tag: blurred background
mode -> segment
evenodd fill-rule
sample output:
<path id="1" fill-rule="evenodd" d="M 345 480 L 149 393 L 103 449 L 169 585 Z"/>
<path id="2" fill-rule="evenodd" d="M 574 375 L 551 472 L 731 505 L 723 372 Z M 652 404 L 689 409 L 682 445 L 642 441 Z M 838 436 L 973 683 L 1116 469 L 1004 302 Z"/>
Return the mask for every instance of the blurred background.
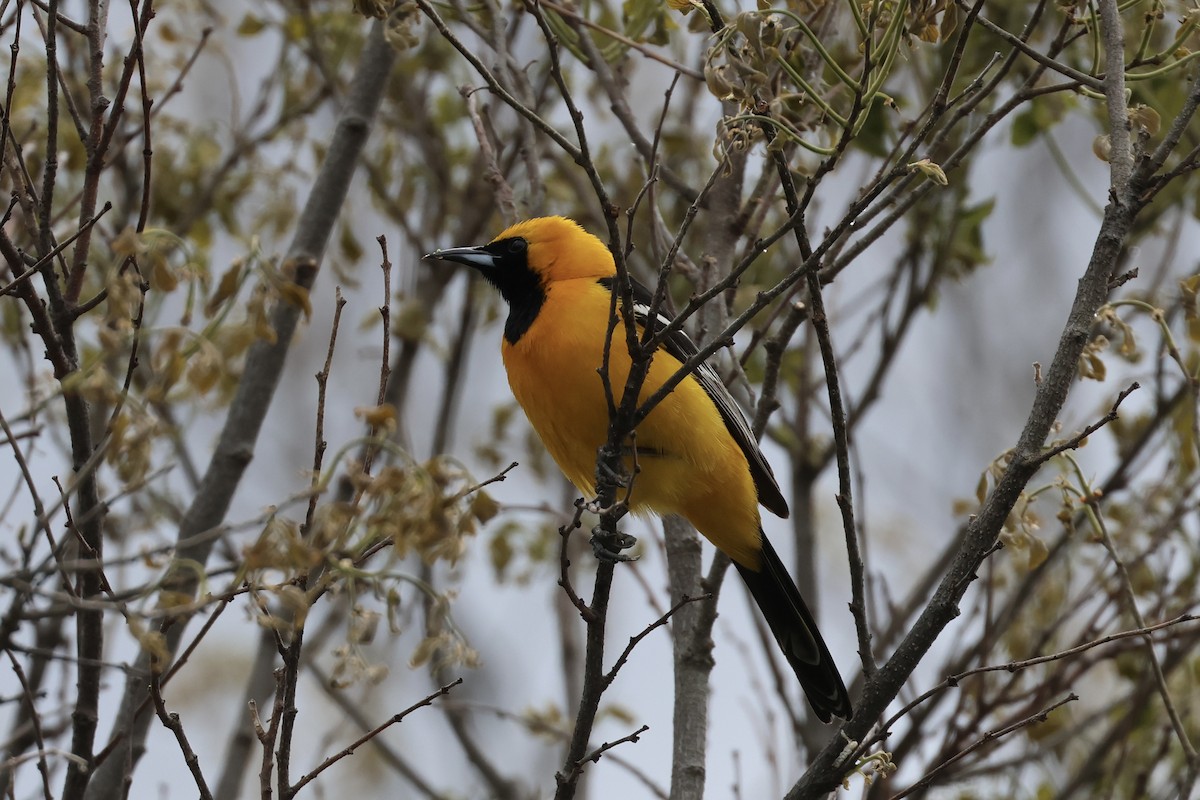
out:
<path id="1" fill-rule="evenodd" d="M 854 521 L 873 662 L 886 662 L 923 609 L 1020 435 L 1097 240 L 1111 185 L 1097 7 L 1033 2 L 865 4 L 529 4 L 131 2 L 0 3 L 0 35 L 11 48 L 1 176 L 13 199 L 4 221 L 3 495 L 2 786 L 7 797 L 193 797 L 203 781 L 215 797 L 291 796 L 552 797 L 580 696 L 585 627 L 559 583 L 563 570 L 586 601 L 595 569 L 584 526 L 562 544 L 576 501 L 512 400 L 498 355 L 505 308 L 491 288 L 450 265 L 419 260 L 437 247 L 483 244 L 516 218 L 563 213 L 609 240 L 597 180 L 615 207 L 631 273 L 651 285 L 694 204 L 668 283 L 675 308 L 744 265 L 742 275 L 687 322 L 697 341 L 733 336 L 713 359 L 756 425 L 794 516 L 763 525 L 812 605 L 855 699 L 862 673 L 826 383 L 796 240 L 784 235 L 755 259 L 748 254 L 789 219 L 782 174 L 799 189 L 848 416 Z M 1197 517 L 1197 165 L 1198 127 L 1188 126 L 1110 271 L 1122 276 L 1095 320 L 1049 446 L 1099 422 L 1135 379 L 1118 419 L 1044 466 L 1026 486 L 960 608 L 889 706 L 888 733 L 868 749 L 891 758 L 860 763 L 843 796 L 1026 797 L 1184 797 L 1195 777 Z M 838 729 L 815 722 L 737 580 L 720 593 L 704 707 L 675 706 L 673 644 L 705 632 L 678 618 L 640 640 L 602 698 L 592 747 L 649 729 L 586 765 L 576 797 L 681 797 L 679 715 L 699 715 L 704 797 L 783 797 Z M 1122 5 L 1134 144 L 1153 150 L 1194 93 L 1195 9 L 1145 0 Z M 626 518 L 641 558 L 616 568 L 605 664 L 673 605 L 661 521 Z M 463 682 L 303 784 L 304 776 L 372 729 L 460 677 Z M 790 286 L 736 331 L 724 327 L 781 281 Z M 1058 654 L 1045 662 L 945 681 L 948 676 Z M 173 733 L 155 713 L 155 693 L 182 723 Z M 94 746 L 81 740 L 81 708 L 97 719 Z"/>

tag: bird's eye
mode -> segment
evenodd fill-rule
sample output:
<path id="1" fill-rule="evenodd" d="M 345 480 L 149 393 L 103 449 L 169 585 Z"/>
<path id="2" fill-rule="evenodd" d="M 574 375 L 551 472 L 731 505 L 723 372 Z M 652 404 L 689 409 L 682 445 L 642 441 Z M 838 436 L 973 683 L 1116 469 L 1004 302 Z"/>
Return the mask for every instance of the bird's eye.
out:
<path id="1" fill-rule="evenodd" d="M 521 238 L 513 238 L 508 245 L 508 252 L 512 255 L 519 255 L 524 253 L 527 249 L 528 245 L 525 239 Z"/>

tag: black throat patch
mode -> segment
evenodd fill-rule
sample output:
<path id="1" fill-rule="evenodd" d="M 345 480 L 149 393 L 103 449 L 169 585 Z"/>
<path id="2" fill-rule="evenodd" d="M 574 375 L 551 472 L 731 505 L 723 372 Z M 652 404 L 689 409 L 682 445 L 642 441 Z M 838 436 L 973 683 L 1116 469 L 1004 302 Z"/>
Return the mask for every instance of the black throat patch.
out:
<path id="1" fill-rule="evenodd" d="M 523 238 L 510 238 L 493 242 L 482 248 L 494 256 L 496 260 L 493 266 L 479 270 L 490 283 L 497 288 L 510 308 L 504 331 L 504 337 L 511 344 L 517 343 L 533 324 L 546 298 L 546 290 L 539 275 L 529 266 L 527 258 L 528 246 Z"/>

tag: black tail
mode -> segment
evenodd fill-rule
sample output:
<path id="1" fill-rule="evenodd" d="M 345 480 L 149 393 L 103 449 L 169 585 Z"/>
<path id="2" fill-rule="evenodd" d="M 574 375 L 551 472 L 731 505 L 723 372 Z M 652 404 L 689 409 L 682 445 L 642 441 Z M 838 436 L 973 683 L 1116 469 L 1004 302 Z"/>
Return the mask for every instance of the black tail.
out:
<path id="1" fill-rule="evenodd" d="M 839 672 L 810 612 L 790 576 L 768 540 L 762 536 L 761 569 L 756 571 L 736 565 L 782 651 L 795 673 L 816 715 L 824 722 L 829 722 L 832 714 L 849 720 L 853 713 L 849 697 Z"/>

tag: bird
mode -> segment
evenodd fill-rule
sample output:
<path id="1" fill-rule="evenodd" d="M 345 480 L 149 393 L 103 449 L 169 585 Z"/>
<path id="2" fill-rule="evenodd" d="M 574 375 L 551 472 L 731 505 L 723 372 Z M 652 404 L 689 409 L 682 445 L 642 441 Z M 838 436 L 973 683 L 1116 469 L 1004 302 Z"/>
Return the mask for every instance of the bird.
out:
<path id="1" fill-rule="evenodd" d="M 762 528 L 759 505 L 786 519 L 788 505 L 741 409 L 711 366 L 705 361 L 682 381 L 638 424 L 626 468 L 638 467 L 627 500 L 631 511 L 680 515 L 733 561 L 817 717 L 828 724 L 833 716 L 850 719 L 854 711 L 839 671 L 809 609 Z M 500 350 L 512 393 L 562 473 L 587 497 L 594 497 L 597 453 L 608 437 L 609 406 L 600 374 L 617 277 L 613 255 L 601 240 L 567 217 L 549 216 L 518 221 L 485 245 L 439 249 L 423 258 L 468 265 L 495 287 L 509 306 Z M 654 354 L 638 398 L 643 402 L 677 372 L 698 349 L 684 331 L 673 331 Z M 619 326 L 609 348 L 609 381 L 618 400 L 632 362 Z M 631 280 L 636 321 L 640 332 L 649 320 L 653 295 L 644 285 Z M 654 328 L 665 328 L 671 317 L 660 312 Z"/>

